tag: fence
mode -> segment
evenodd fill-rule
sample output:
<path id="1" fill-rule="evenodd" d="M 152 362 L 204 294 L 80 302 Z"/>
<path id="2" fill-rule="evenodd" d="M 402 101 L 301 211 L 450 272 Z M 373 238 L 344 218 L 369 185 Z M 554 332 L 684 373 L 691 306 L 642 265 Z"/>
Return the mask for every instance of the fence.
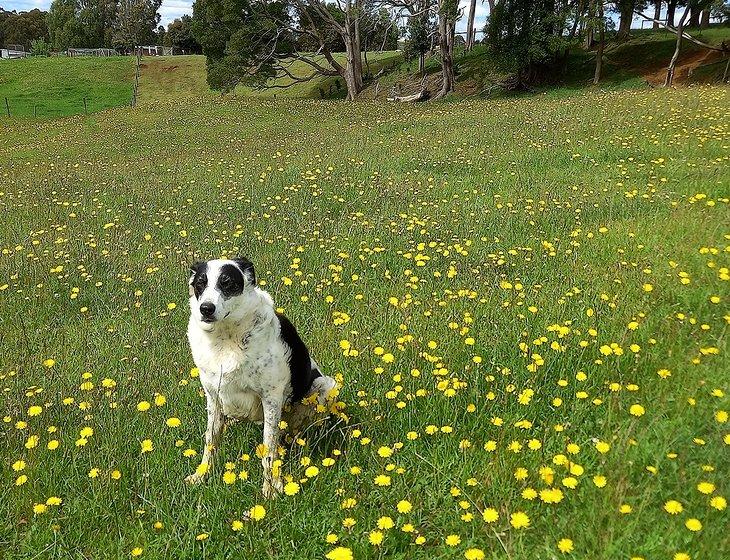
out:
<path id="1" fill-rule="evenodd" d="M 67 56 L 71 57 L 88 56 L 97 57 L 101 57 L 118 56 L 119 54 L 116 50 L 112 49 L 104 48 L 87 49 L 81 48 L 69 48 L 67 51 Z"/>
<path id="2" fill-rule="evenodd" d="M 107 103 L 102 100 L 96 101 L 86 97 L 78 99 L 45 99 L 41 101 L 23 96 L 7 97 L 0 98 L 0 117 L 59 117 L 83 114 L 117 106 Z"/>

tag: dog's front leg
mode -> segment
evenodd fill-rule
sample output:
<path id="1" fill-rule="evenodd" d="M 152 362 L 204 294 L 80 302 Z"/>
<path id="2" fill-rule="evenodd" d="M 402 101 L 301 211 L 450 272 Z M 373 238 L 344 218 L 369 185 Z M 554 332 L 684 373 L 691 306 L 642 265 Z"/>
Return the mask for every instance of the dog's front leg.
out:
<path id="1" fill-rule="evenodd" d="M 270 498 L 282 490 L 283 485 L 278 469 L 274 469 L 274 463 L 278 455 L 279 436 L 280 430 L 279 426 L 281 418 L 283 403 L 283 397 L 270 395 L 262 399 L 264 418 L 263 440 L 264 448 L 264 454 L 262 458 L 263 474 L 264 479 L 263 488 L 263 493 L 265 498 Z"/>
<path id="2" fill-rule="evenodd" d="M 185 481 L 190 484 L 197 484 L 202 482 L 208 472 L 213 466 L 213 461 L 215 453 L 220 443 L 224 422 L 224 417 L 219 400 L 206 394 L 207 398 L 206 406 L 207 410 L 207 426 L 205 436 L 205 445 L 202 458 L 201 463 L 196 472 L 186 477 Z"/>

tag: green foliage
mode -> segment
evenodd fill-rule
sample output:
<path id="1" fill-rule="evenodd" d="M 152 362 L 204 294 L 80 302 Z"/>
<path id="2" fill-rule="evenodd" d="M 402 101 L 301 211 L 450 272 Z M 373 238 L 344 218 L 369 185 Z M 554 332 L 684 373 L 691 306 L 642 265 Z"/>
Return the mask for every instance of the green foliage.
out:
<path id="1" fill-rule="evenodd" d="M 53 0 L 47 18 L 52 45 L 55 50 L 63 51 L 69 48 L 112 48 L 112 26 L 117 14 L 117 0 Z"/>
<path id="2" fill-rule="evenodd" d="M 488 30 L 489 44 L 494 50 L 504 70 L 516 73 L 521 84 L 529 84 L 541 80 L 548 74 L 556 72 L 570 45 L 565 37 L 564 28 L 567 19 L 564 11 L 568 9 L 568 4 L 557 5 L 556 0 L 502 0 L 497 5 L 488 22 Z"/>
<path id="3" fill-rule="evenodd" d="M 201 45 L 206 56 L 207 79 L 211 88 L 226 91 L 234 89 L 238 84 L 259 86 L 275 75 L 274 65 L 277 59 L 293 52 L 294 37 L 282 31 L 275 21 L 289 21 L 288 5 L 284 2 L 253 3 L 248 0 L 196 0 L 193 6 L 192 28 L 194 36 Z"/>
<path id="4" fill-rule="evenodd" d="M 124 50 L 131 51 L 135 46 L 144 45 L 153 45 L 157 43 L 157 25 L 160 20 L 159 9 L 163 0 L 119 0 L 116 16 L 113 25 L 112 41 L 115 47 Z"/>
<path id="5" fill-rule="evenodd" d="M 407 59 L 410 59 L 428 52 L 432 44 L 432 36 L 436 30 L 436 25 L 435 20 L 431 12 L 423 10 L 419 3 L 417 10 L 423 13 L 408 18 L 407 26 L 408 36 L 404 53 Z"/>
<path id="6" fill-rule="evenodd" d="M 32 41 L 31 46 L 31 55 L 34 56 L 46 57 L 50 56 L 51 49 L 51 45 L 45 39 L 41 38 Z"/>
<path id="7" fill-rule="evenodd" d="M 48 29 L 45 19 L 46 13 L 38 9 L 34 9 L 27 12 L 7 12 L 0 10 L 0 46 L 12 44 L 17 45 L 22 45 L 25 50 L 30 50 L 32 41 L 36 39 L 48 39 Z"/>
<path id="8" fill-rule="evenodd" d="M 192 16 L 185 14 L 180 18 L 176 19 L 168 25 L 167 31 L 164 38 L 164 46 L 173 47 L 176 51 L 181 51 L 187 54 L 200 54 L 202 51 L 202 47 L 195 38 L 193 34 L 192 23 Z"/>

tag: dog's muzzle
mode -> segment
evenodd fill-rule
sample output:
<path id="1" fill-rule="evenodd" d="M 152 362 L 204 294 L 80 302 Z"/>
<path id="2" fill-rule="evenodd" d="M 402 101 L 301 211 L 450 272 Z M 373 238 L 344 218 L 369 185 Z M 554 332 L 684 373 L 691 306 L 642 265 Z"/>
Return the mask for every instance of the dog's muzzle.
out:
<path id="1" fill-rule="evenodd" d="M 215 321 L 215 316 L 216 306 L 212 303 L 206 302 L 201 304 L 199 308 L 201 315 L 202 321 L 207 323 L 211 323 Z"/>

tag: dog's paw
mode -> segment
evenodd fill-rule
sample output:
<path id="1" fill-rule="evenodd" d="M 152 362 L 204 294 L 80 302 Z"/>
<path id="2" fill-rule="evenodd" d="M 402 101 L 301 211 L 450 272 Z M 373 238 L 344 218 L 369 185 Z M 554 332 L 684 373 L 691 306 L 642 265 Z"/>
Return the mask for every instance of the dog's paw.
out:
<path id="1" fill-rule="evenodd" d="M 205 475 L 197 472 L 195 472 L 184 479 L 185 482 L 190 485 L 198 485 L 202 483 L 204 479 Z"/>
<path id="2" fill-rule="evenodd" d="M 272 479 L 268 479 L 264 481 L 263 492 L 264 498 L 269 499 L 275 498 L 279 494 L 283 491 L 283 483 L 281 478 L 274 478 Z"/>

